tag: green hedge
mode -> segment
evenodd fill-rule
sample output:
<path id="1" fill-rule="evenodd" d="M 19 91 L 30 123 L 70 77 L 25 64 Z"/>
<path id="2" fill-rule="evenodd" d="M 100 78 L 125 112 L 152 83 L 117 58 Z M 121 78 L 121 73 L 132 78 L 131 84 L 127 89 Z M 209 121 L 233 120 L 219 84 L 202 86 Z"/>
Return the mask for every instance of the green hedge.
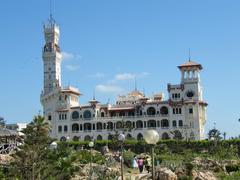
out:
<path id="1" fill-rule="evenodd" d="M 174 140 L 163 140 L 159 141 L 155 147 L 156 151 L 157 152 L 161 153 L 165 151 L 173 153 L 180 153 L 180 154 L 187 150 L 190 150 L 196 153 L 203 153 L 204 151 L 208 153 L 215 154 L 217 150 L 218 151 L 222 149 L 229 149 L 229 147 L 236 148 L 239 156 L 240 154 L 240 139 L 235 139 L 231 140 L 224 140 L 215 142 L 206 140 L 196 141 Z M 131 140 L 127 140 L 125 141 L 124 142 L 124 149 L 133 151 L 133 152 L 138 154 L 141 153 L 146 152 L 150 152 L 151 146 L 147 144 L 143 141 Z M 106 140 L 102 140 L 100 141 L 95 141 L 94 149 L 99 150 L 104 146 L 108 145 L 109 148 L 113 150 L 119 150 L 120 146 L 120 142 L 116 141 Z M 66 144 L 70 146 L 75 148 L 84 147 L 84 149 L 89 149 L 88 144 L 90 142 L 84 141 L 70 141 L 66 142 L 58 142 L 61 143 Z"/>

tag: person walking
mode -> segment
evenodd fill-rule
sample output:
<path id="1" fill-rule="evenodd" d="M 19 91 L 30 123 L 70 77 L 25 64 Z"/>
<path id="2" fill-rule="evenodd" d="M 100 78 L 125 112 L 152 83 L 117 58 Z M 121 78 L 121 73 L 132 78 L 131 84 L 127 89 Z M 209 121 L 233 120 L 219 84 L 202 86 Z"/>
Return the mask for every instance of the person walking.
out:
<path id="1" fill-rule="evenodd" d="M 145 167 L 148 173 L 150 172 L 151 160 L 152 159 L 148 156 L 147 155 L 145 162 Z"/>
<path id="2" fill-rule="evenodd" d="M 140 174 L 141 172 L 142 174 L 144 162 L 141 156 L 137 161 L 138 166 Z"/>
<path id="3" fill-rule="evenodd" d="M 136 155 L 135 155 L 133 159 L 133 163 L 132 166 L 134 169 L 138 168 L 138 165 Z"/>

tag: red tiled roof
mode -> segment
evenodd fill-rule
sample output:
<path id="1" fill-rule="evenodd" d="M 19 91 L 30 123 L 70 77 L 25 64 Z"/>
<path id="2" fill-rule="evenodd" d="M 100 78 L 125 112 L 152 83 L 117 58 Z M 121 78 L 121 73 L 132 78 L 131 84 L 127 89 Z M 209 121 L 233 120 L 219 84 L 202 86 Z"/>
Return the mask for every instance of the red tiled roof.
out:
<path id="1" fill-rule="evenodd" d="M 195 67 L 193 66 L 199 67 L 200 71 L 202 69 L 202 65 L 196 62 L 189 60 L 189 61 L 177 67 L 181 69 L 183 67 Z"/>
<path id="2" fill-rule="evenodd" d="M 132 110 L 135 108 L 132 106 L 114 106 L 116 107 L 112 107 L 108 109 L 109 111 L 120 110 Z"/>

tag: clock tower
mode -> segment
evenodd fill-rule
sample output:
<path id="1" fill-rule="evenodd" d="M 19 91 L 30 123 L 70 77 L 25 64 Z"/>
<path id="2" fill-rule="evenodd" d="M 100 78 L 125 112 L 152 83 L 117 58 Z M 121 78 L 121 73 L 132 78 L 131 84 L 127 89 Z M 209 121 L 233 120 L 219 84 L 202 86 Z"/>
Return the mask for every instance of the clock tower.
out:
<path id="1" fill-rule="evenodd" d="M 45 43 L 42 56 L 44 65 L 44 94 L 48 94 L 50 92 L 56 87 L 61 87 L 61 66 L 62 56 L 59 45 L 59 34 L 60 36 L 59 26 L 57 26 L 51 15 L 48 23 L 44 25 L 44 29 Z"/>

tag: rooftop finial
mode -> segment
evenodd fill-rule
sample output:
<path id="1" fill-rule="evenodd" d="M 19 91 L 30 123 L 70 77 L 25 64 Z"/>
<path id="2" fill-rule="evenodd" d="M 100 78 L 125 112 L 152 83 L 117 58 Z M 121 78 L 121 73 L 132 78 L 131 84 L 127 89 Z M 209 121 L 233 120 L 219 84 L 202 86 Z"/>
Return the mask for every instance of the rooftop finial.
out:
<path id="1" fill-rule="evenodd" d="M 95 89 L 94 87 L 93 96 L 93 100 L 95 100 Z"/>
<path id="2" fill-rule="evenodd" d="M 189 63 L 191 60 L 191 49 L 189 47 Z"/>
<path id="3" fill-rule="evenodd" d="M 135 91 L 137 91 L 137 86 L 136 77 L 136 75 L 134 79 L 135 81 Z"/>

